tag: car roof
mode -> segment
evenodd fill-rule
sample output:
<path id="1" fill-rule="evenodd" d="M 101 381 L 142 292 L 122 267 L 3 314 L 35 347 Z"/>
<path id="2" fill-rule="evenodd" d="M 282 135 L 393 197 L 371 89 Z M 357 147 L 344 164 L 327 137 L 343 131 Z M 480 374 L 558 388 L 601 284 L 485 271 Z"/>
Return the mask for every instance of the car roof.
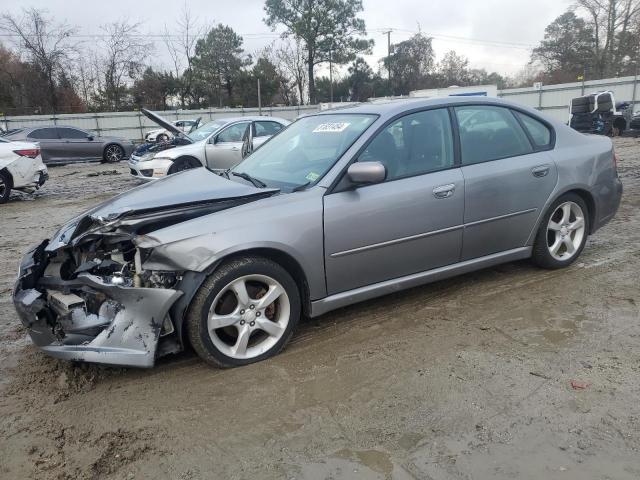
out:
<path id="1" fill-rule="evenodd" d="M 410 110 L 431 107 L 456 105 L 457 104 L 485 104 L 502 105 L 510 107 L 514 107 L 534 113 L 540 116 L 540 112 L 533 110 L 529 107 L 495 97 L 475 96 L 449 96 L 447 97 L 425 98 L 412 98 L 379 100 L 326 110 L 308 115 L 327 115 L 339 113 L 360 114 L 371 114 L 378 115 L 382 117 L 392 117 L 396 115 Z"/>
<path id="2" fill-rule="evenodd" d="M 270 116 L 261 116 L 257 115 L 255 116 L 247 116 L 229 117 L 225 117 L 215 118 L 210 122 L 224 121 L 228 123 L 242 121 L 262 121 L 266 120 L 267 121 L 271 120 L 280 123 L 287 123 L 288 120 L 282 118 Z"/>

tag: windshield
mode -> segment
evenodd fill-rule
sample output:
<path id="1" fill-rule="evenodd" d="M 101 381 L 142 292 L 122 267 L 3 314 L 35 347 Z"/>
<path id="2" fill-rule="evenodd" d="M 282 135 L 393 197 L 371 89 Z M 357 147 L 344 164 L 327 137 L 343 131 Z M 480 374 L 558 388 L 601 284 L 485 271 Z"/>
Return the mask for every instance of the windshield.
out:
<path id="1" fill-rule="evenodd" d="M 255 151 L 240 164 L 233 168 L 233 172 L 249 175 L 270 186 L 287 190 L 318 181 L 365 130 L 376 120 L 377 116 L 362 114 L 332 114 L 306 117 L 293 123 Z"/>
<path id="2" fill-rule="evenodd" d="M 188 137 L 195 142 L 203 140 L 209 137 L 213 133 L 219 129 L 223 126 L 228 122 L 224 120 L 215 120 L 217 121 L 212 121 L 205 124 L 199 128 L 188 134 Z"/>

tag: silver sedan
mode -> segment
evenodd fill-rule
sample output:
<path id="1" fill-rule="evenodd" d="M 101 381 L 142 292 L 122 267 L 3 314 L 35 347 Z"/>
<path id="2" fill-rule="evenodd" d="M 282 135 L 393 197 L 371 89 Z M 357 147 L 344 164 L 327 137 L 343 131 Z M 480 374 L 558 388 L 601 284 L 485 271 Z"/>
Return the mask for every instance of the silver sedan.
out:
<path id="1" fill-rule="evenodd" d="M 205 361 L 222 368 L 243 365 L 270 357 L 282 350 L 302 317 L 316 317 L 334 309 L 407 288 L 502 263 L 529 258 L 541 268 L 566 268 L 578 258 L 588 238 L 615 216 L 622 194 L 612 143 L 607 137 L 584 135 L 532 109 L 498 99 L 478 98 L 410 99 L 328 111 L 301 118 L 229 171 L 219 175 L 203 168 L 182 172 L 123 194 L 74 219 L 23 257 L 13 301 L 34 342 L 48 354 L 62 359 L 150 367 L 158 356 L 182 350 L 188 342 Z"/>

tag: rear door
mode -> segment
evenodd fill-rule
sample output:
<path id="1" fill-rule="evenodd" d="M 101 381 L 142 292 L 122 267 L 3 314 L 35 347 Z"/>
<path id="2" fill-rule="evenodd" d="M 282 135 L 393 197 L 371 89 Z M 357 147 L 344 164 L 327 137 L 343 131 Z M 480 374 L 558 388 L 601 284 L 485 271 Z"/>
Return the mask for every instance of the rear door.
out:
<path id="1" fill-rule="evenodd" d="M 45 127 L 32 130 L 27 137 L 28 141 L 36 142 L 39 144 L 41 151 L 41 155 L 44 163 L 58 162 L 61 161 L 66 160 L 64 147 L 58 135 L 55 127 Z"/>
<path id="2" fill-rule="evenodd" d="M 325 257 L 328 294 L 333 294 L 455 263 L 459 260 L 461 250 L 464 206 L 464 185 L 461 170 L 455 163 L 452 132 L 449 114 L 446 108 L 408 114 L 393 122 L 377 134 L 359 157 L 357 161 L 379 161 L 387 168 L 386 182 L 329 194 L 324 197 Z"/>
<path id="3" fill-rule="evenodd" d="M 58 135 L 65 150 L 64 154 L 71 160 L 83 161 L 98 158 L 99 144 L 90 133 L 84 131 L 79 129 L 68 127 L 57 127 Z"/>
<path id="4" fill-rule="evenodd" d="M 465 184 L 464 236 L 463 240 L 462 261 L 524 246 L 546 201 L 556 185 L 558 175 L 556 166 L 548 151 L 553 141 L 551 129 L 543 123 L 529 116 L 504 107 L 484 105 L 455 106 L 460 138 L 462 167 Z M 532 134 L 535 121 L 537 140 Z M 532 126 L 527 129 L 525 121 Z"/>
<path id="5" fill-rule="evenodd" d="M 213 169 L 225 169 L 233 167 L 242 160 L 242 149 L 243 137 L 247 128 L 252 123 L 249 121 L 243 121 L 228 126 L 219 133 L 211 137 L 205 148 L 207 165 Z"/>

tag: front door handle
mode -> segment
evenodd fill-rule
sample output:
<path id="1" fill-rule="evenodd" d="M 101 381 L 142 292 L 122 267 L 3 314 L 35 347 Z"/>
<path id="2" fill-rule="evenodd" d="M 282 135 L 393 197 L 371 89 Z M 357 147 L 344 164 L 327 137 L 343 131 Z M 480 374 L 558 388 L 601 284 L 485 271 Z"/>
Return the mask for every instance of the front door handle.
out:
<path id="1" fill-rule="evenodd" d="M 550 169 L 550 165 L 546 164 L 534 167 L 531 171 L 534 177 L 543 177 L 547 175 L 549 173 Z"/>
<path id="2" fill-rule="evenodd" d="M 455 190 L 455 184 L 449 184 L 445 185 L 439 186 L 433 189 L 433 193 L 434 197 L 439 199 L 448 198 L 452 196 Z"/>

